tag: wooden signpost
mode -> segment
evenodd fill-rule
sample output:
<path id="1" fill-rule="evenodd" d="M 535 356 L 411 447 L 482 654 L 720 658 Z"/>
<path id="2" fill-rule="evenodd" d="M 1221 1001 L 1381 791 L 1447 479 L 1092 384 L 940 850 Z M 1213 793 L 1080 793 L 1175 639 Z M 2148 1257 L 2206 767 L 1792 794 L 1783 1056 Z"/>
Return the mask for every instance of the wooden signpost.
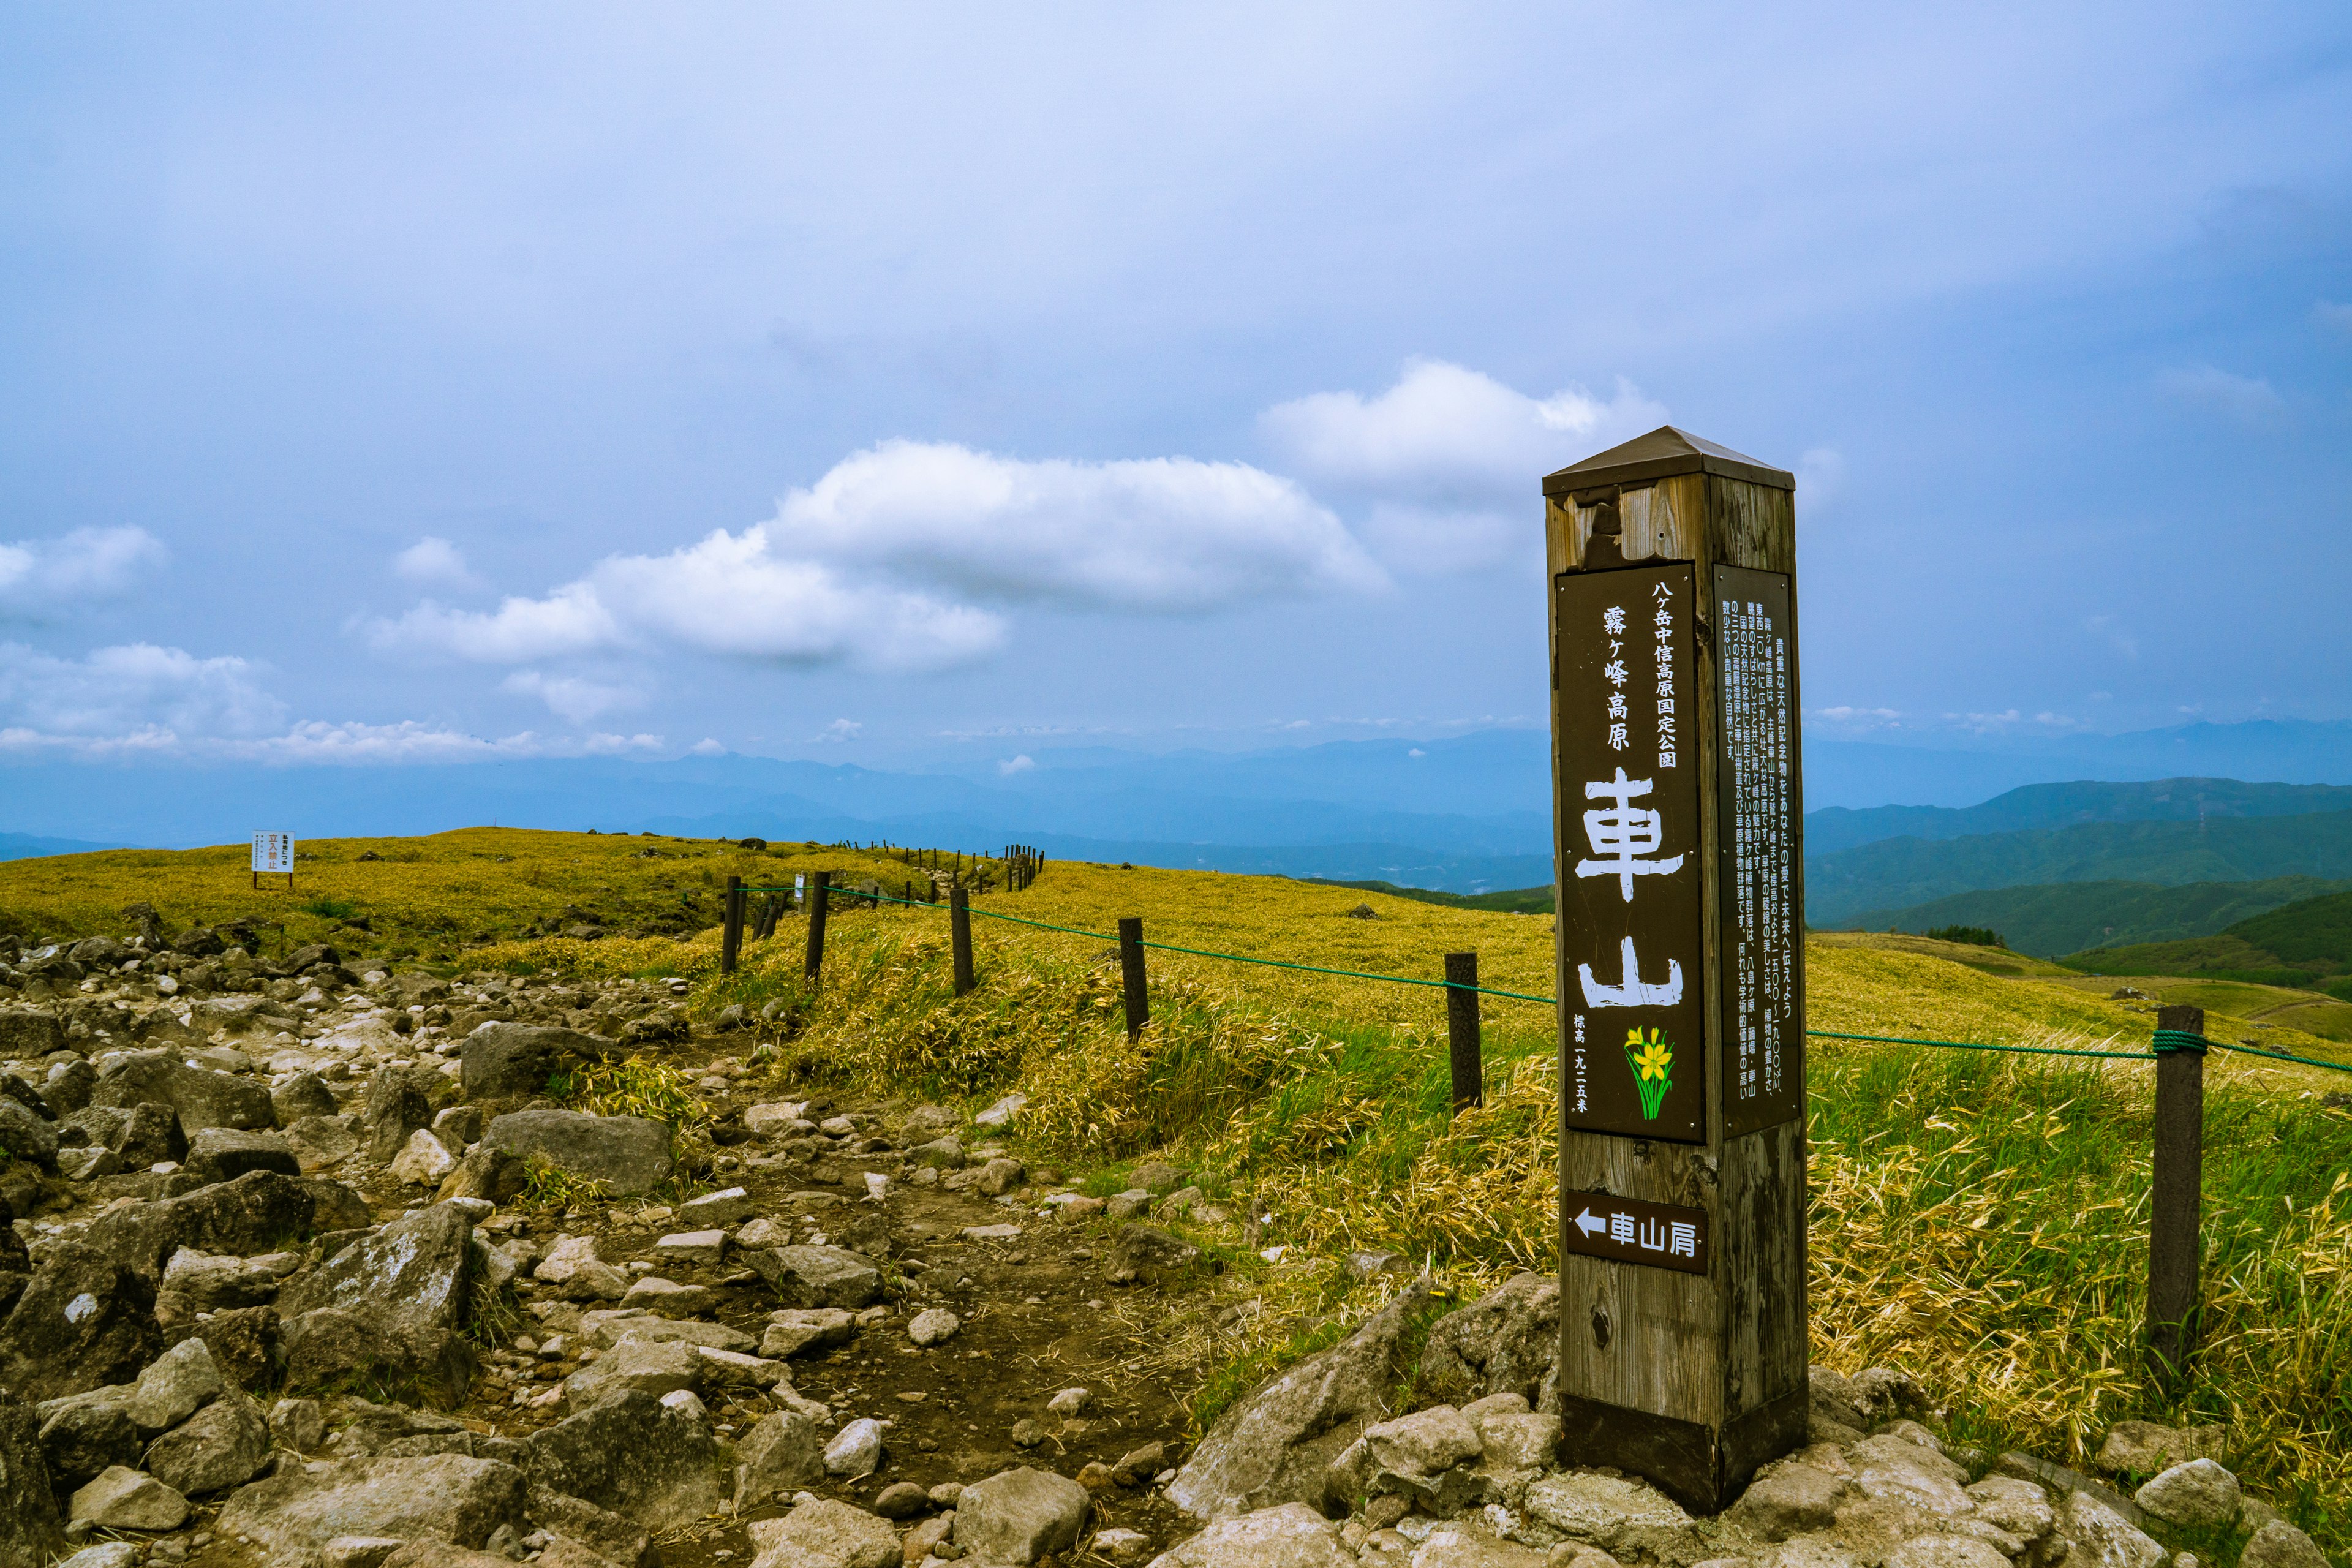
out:
<path id="1" fill-rule="evenodd" d="M 1712 1512 L 1732 1500 L 1758 1468 L 1805 1441 L 1807 1369 L 1801 835 L 1792 475 L 1666 426 L 1545 479 L 1552 661 L 1558 971 L 1562 1101 L 1559 1386 L 1567 1459 L 1642 1474 L 1690 1508 Z"/>

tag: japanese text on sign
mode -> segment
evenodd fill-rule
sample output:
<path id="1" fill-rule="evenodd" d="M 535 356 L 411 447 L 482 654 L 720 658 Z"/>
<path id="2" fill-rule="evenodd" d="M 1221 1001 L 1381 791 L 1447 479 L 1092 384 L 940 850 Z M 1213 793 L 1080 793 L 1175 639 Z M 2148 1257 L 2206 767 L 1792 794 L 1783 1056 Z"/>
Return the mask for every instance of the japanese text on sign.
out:
<path id="1" fill-rule="evenodd" d="M 1791 1119 L 1801 1110 L 1801 1038 L 1798 993 L 1799 936 L 1796 877 L 1795 738 L 1788 579 L 1782 575 L 1727 567 L 1717 570 L 1716 607 L 1727 780 L 1721 805 L 1727 831 L 1724 877 L 1726 1055 L 1724 1090 L 1727 1133 L 1735 1134 Z"/>
<path id="2" fill-rule="evenodd" d="M 1559 689 L 1555 694 L 1561 790 L 1561 928 L 1574 979 L 1563 1046 L 1563 1110 L 1570 1127 L 1695 1142 L 1705 1136 L 1702 992 L 1696 980 L 1701 957 L 1697 780 L 1682 762 L 1679 702 L 1691 685 L 1696 574 L 1688 564 L 1564 575 L 1558 582 Z"/>
<path id="3" fill-rule="evenodd" d="M 1615 1261 L 1637 1263 L 1701 1274 L 1708 1271 L 1706 1213 L 1704 1209 L 1678 1207 L 1605 1194 L 1570 1191 L 1562 1196 L 1562 1239 L 1569 1251 Z"/>
<path id="4" fill-rule="evenodd" d="M 262 832 L 254 835 L 252 842 L 251 870 L 255 873 L 290 874 L 294 869 L 294 839 L 289 832 Z"/>

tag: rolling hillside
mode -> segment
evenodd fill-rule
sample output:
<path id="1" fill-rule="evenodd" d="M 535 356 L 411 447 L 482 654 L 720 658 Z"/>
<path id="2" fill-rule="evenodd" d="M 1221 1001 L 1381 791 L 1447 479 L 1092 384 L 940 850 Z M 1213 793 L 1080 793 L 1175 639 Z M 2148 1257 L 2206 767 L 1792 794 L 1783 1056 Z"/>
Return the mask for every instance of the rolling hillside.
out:
<path id="1" fill-rule="evenodd" d="M 1900 910 L 1866 911 L 1848 922 L 1863 931 L 1919 932 L 1956 924 L 1990 927 L 2016 952 L 2051 958 L 2091 948 L 2184 941 L 2215 935 L 2239 922 L 2288 904 L 2352 889 L 2352 883 L 2305 877 L 2288 877 L 2241 882 L 2204 882 L 2175 887 L 2143 881 L 2094 881 L 2033 885 L 1969 891 Z"/>
<path id="2" fill-rule="evenodd" d="M 1984 835 L 1938 841 L 1908 837 L 1807 858 L 1807 919 L 1816 927 L 1838 928 L 1870 911 L 1900 910 L 1978 889 L 2092 881 L 2133 881 L 2171 886 L 2306 876 L 2326 880 L 2352 879 L 2352 810 L 2306 815 L 2171 822 L 2117 822 Z"/>
<path id="3" fill-rule="evenodd" d="M 2201 975 L 2262 984 L 2306 986 L 2352 1002 L 2352 892 L 2339 892 L 2294 902 L 2238 921 L 2215 935 L 2192 940 L 2095 948 L 2074 953 L 2064 961 L 2071 966 L 2105 973 Z"/>
<path id="4" fill-rule="evenodd" d="M 1858 809 L 1833 806 L 1809 812 L 1805 823 L 1808 853 L 1816 856 L 1901 837 L 1935 841 L 2034 829 L 2053 829 L 2092 823 L 2150 821 L 2193 822 L 2209 819 L 2282 816 L 2352 810 L 2352 786 L 2252 783 L 2228 778 L 2175 778 L 2144 783 L 2082 781 L 2026 785 L 1965 809 L 1900 805 Z"/>

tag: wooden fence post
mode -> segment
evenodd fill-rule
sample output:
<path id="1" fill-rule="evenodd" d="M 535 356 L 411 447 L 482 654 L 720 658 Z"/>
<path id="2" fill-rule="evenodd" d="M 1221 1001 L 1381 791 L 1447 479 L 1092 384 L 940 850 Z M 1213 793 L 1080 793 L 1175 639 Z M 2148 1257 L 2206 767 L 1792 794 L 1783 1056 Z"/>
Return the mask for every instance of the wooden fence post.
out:
<path id="1" fill-rule="evenodd" d="M 2157 1065 L 2147 1311 L 2150 1357 L 2158 1377 L 2168 1384 L 2179 1384 L 2197 1338 L 2200 1296 L 2202 1124 L 2203 1121 L 2203 1050 L 2159 1040 Z M 2202 1039 L 2204 1010 L 2188 1006 L 2159 1006 L 2158 1029 Z"/>
<path id="2" fill-rule="evenodd" d="M 828 896 L 833 871 L 820 870 L 813 873 L 807 913 L 808 922 L 805 976 L 810 988 L 814 989 L 820 979 L 823 959 L 825 926 L 829 900 Z"/>
<path id="3" fill-rule="evenodd" d="M 1452 1084 L 1452 1110 L 1454 1113 L 1483 1105 L 1483 1070 L 1477 986 L 1478 981 L 1477 955 L 1475 951 L 1444 954 Z"/>
<path id="4" fill-rule="evenodd" d="M 950 890 L 950 904 L 954 993 L 960 996 L 966 994 L 975 987 L 971 936 L 969 900 L 966 890 L 959 886 Z"/>
<path id="5" fill-rule="evenodd" d="M 1148 1022 L 1149 1011 L 1145 959 L 1142 942 L 1142 922 L 1139 917 L 1123 917 L 1118 924 L 1127 1027 L 1130 1038 L 1139 1036 Z"/>
<path id="6" fill-rule="evenodd" d="M 730 974 L 736 970 L 741 941 L 744 896 L 740 876 L 730 874 L 726 885 L 720 971 L 721 974 Z"/>

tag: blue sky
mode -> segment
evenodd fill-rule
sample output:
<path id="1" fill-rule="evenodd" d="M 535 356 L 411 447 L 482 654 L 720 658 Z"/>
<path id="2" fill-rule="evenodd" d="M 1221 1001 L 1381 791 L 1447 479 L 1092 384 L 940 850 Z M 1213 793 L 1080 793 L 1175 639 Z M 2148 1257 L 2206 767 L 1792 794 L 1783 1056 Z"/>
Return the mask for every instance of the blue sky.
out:
<path id="1" fill-rule="evenodd" d="M 2263 717 L 2352 718 L 2352 15 L 2336 6 L 1645 7 L 622 7 L 572 5 L 11 8 L 0 32 L 0 756 L 380 762 L 721 749 L 887 763 L 1078 740 L 1231 747 L 1542 722 L 1539 475 L 1666 420 L 1799 472 L 1806 702 L 1816 734 L 1962 740 Z"/>

